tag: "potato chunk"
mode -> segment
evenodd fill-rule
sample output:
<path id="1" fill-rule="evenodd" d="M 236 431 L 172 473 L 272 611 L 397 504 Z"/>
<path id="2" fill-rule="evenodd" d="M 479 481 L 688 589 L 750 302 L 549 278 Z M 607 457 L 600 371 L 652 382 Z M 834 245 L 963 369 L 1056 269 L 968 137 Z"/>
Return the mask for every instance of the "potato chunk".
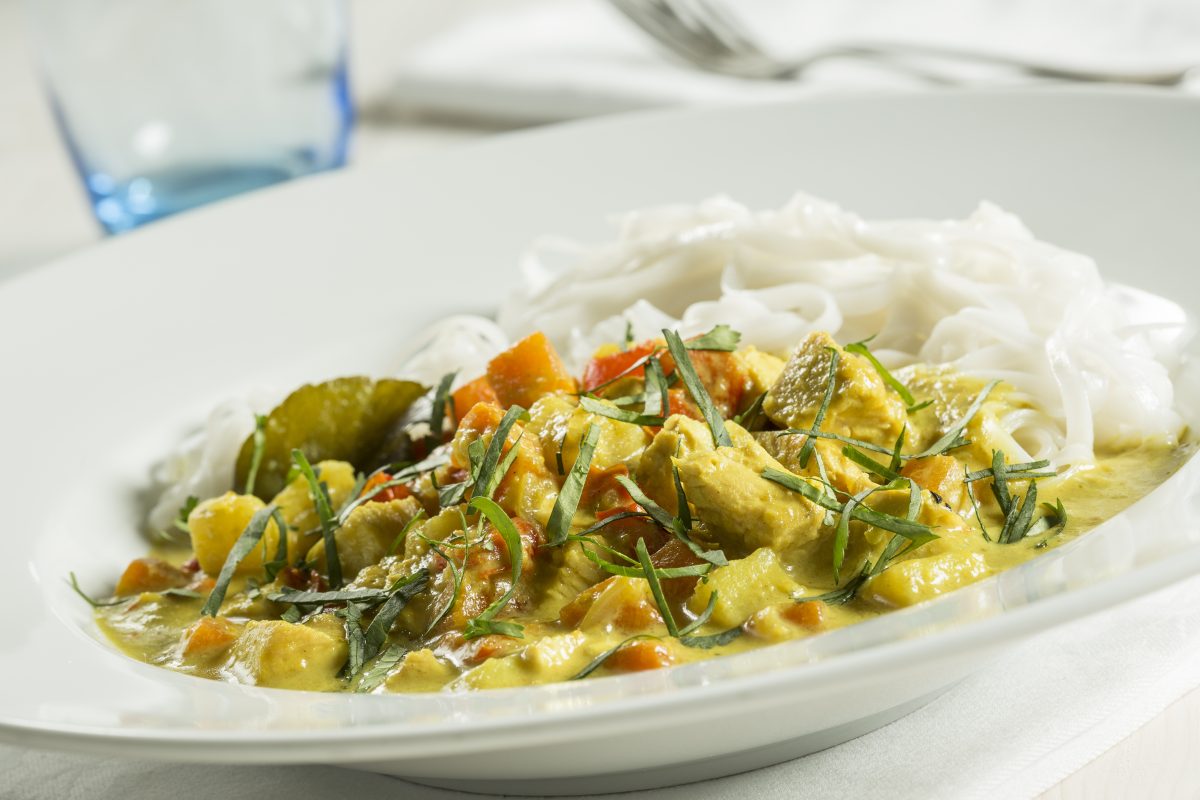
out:
<path id="1" fill-rule="evenodd" d="M 723 627 L 738 625 L 766 606 L 790 600 L 801 588 L 784 569 L 775 553 L 764 546 L 745 558 L 732 561 L 726 566 L 718 568 L 711 573 L 708 581 L 699 583 L 688 603 L 688 608 L 698 615 L 706 608 L 713 591 L 718 594 L 711 621 Z"/>
<path id="2" fill-rule="evenodd" d="M 906 607 L 941 595 L 972 583 L 988 575 L 990 571 L 982 554 L 968 552 L 952 551 L 925 557 L 906 560 L 894 564 L 868 582 L 864 588 L 864 595 L 882 604 L 895 607 Z"/>
<path id="3" fill-rule="evenodd" d="M 578 457 L 579 444 L 588 425 L 593 424 L 600 428 L 600 433 L 590 465 L 592 470 L 604 470 L 620 464 L 630 464 L 652 440 L 642 427 L 591 414 L 578 407 L 575 402 L 560 394 L 543 396 L 530 410 L 531 421 L 526 428 L 536 434 L 541 444 L 545 466 L 552 472 L 557 472 L 558 455 L 561 451 L 564 472 L 569 471 Z"/>
<path id="4" fill-rule="evenodd" d="M 377 563 L 388 554 L 391 547 L 403 532 L 405 527 L 423 508 L 415 497 L 408 497 L 401 500 L 365 503 L 354 510 L 343 525 L 334 534 L 343 575 L 353 577 L 363 569 Z M 324 541 L 317 541 L 308 552 L 307 561 L 315 566 L 318 571 L 325 572 L 327 568 Z M 397 547 L 397 552 L 401 550 L 404 544 L 401 540 Z"/>
<path id="5" fill-rule="evenodd" d="M 782 427 L 811 428 L 822 402 L 828 384 L 832 348 L 839 351 L 834 393 L 822 425 L 823 429 L 869 441 L 881 445 L 892 445 L 906 422 L 906 408 L 898 395 L 887 387 L 869 361 L 861 356 L 840 350 L 834 340 L 825 332 L 813 332 L 801 343 L 765 399 L 763 408 L 768 417 Z"/>
<path id="6" fill-rule="evenodd" d="M 240 683 L 268 687 L 324 691 L 340 688 L 337 675 L 347 660 L 348 648 L 344 639 L 336 638 L 325 631 L 314 627 L 282 621 L 250 621 L 234 644 L 222 671 Z"/>
<path id="7" fill-rule="evenodd" d="M 188 517 L 192 546 L 201 567 L 208 575 L 218 575 L 235 542 L 246 528 L 254 514 L 266 506 L 263 501 L 252 495 L 241 495 L 231 492 L 199 503 Z M 254 574 L 262 570 L 264 562 L 274 558 L 279 540 L 279 528 L 272 519 L 268 524 L 260 542 L 239 564 L 235 574 L 242 575 Z"/>
<path id="8" fill-rule="evenodd" d="M 298 476 L 273 498 L 289 527 L 288 538 L 288 561 L 294 562 L 306 553 L 320 537 L 320 523 L 312 500 L 308 483 L 302 476 Z M 326 484 L 334 510 L 345 502 L 355 483 L 355 471 L 352 465 L 343 461 L 325 460 L 313 465 L 319 480 Z"/>
<path id="9" fill-rule="evenodd" d="M 386 690 L 390 692 L 427 692 L 438 691 L 457 674 L 454 667 L 438 658 L 431 650 L 423 649 L 407 653 L 401 662 L 388 676 L 385 683 Z"/>
<path id="10" fill-rule="evenodd" d="M 583 668 L 591 657 L 587 644 L 587 636 L 579 630 L 563 634 L 547 636 L 526 647 L 516 654 L 489 659 L 461 676 L 450 688 L 468 688 L 472 689 L 513 687 L 540 684 L 566 680 Z"/>

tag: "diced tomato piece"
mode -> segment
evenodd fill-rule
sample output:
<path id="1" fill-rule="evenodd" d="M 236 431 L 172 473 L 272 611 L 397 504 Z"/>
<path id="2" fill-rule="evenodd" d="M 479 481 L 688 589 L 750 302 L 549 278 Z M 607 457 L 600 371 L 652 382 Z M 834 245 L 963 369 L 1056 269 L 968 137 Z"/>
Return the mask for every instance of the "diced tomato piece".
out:
<path id="1" fill-rule="evenodd" d="M 630 371 L 631 366 L 641 359 L 651 354 L 659 344 L 653 341 L 648 341 L 628 349 L 594 357 L 585 367 L 582 379 L 583 389 L 587 392 L 616 378 L 629 370 L 628 377 L 644 378 L 644 367 L 640 365 Z"/>
<path id="2" fill-rule="evenodd" d="M 483 375 L 455 390 L 452 395 L 453 401 L 453 411 L 456 423 L 460 422 L 475 405 L 482 402 L 499 405 L 499 399 L 487 376 Z"/>
<path id="3" fill-rule="evenodd" d="M 392 476 L 386 472 L 379 472 L 368 480 L 364 486 L 360 496 L 370 497 L 369 502 L 386 502 L 403 499 L 413 495 L 412 491 L 405 485 L 394 485 L 378 491 L 372 492 L 374 488 L 387 483 L 392 480 Z"/>
<path id="4" fill-rule="evenodd" d="M 670 568 L 696 565 L 703 562 L 680 540 L 672 538 L 651 555 L 651 563 L 658 568 Z M 683 600 L 691 595 L 698 581 L 698 577 L 663 578 L 661 582 L 667 598 L 674 600 Z"/>
<path id="5" fill-rule="evenodd" d="M 575 392 L 576 385 L 556 351 L 543 333 L 537 332 L 528 336 L 492 359 L 487 368 L 487 379 L 503 407 L 518 405 L 528 408 L 542 396 L 557 392 Z"/>
<path id="6" fill-rule="evenodd" d="M 121 596 L 139 594 L 143 592 L 158 592 L 166 589 L 183 587 L 189 582 L 190 576 L 182 570 L 156 558 L 140 558 L 132 561 L 121 576 L 116 585 L 115 594 Z"/>
<path id="7" fill-rule="evenodd" d="M 608 659 L 607 664 L 611 669 L 629 672 L 649 670 L 663 668 L 671 665 L 674 661 L 671 651 L 663 642 L 652 640 L 637 640 L 626 644 Z"/>

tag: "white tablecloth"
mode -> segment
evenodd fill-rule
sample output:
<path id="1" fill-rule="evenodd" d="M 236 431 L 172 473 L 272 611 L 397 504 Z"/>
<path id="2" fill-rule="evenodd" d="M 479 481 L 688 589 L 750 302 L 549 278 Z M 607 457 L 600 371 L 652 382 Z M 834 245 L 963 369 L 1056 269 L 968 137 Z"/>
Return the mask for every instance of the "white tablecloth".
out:
<path id="1" fill-rule="evenodd" d="M 1114 611 L 1037 637 L 919 711 L 875 733 L 808 758 L 745 775 L 641 795 L 655 798 L 792 797 L 1031 797 L 1084 767 L 1200 684 L 1200 579 Z M 99 239 L 76 179 L 55 134 L 23 47 L 16 0 L 0 0 L 0 145 L 0 292 L 4 278 Z M 382 777 L 327 767 L 247 767 L 183 765 L 81 757 L 0 746 L 0 798 L 16 800 L 67 799 L 216 798 L 254 796 L 262 800 L 350 796 L 427 798 L 459 796 Z M 487 132 L 487 128 L 445 123 L 434 125 L 396 109 L 419 98 L 420 81 L 431 98 L 440 85 L 445 112 L 464 97 L 463 71 L 435 73 L 421 67 L 460 51 L 477 33 L 458 31 L 424 43 L 411 58 L 397 42 L 410 46 L 453 21 L 461 10 L 495 6 L 483 0 L 442 0 L 435 9 L 416 0 L 356 0 L 356 77 L 364 112 L 354 155 L 360 167 Z M 1164 775 L 1143 757 L 1100 788 L 1148 786 L 1140 776 Z M 577 109 L 615 95 L 605 72 L 594 72 L 601 79 L 575 97 Z M 545 107 L 547 83 L 531 80 L 517 87 L 532 108 Z M 621 102 L 638 105 L 640 96 L 625 93 Z M 509 1 L 506 7 L 532 8 L 534 3 Z M 1165 788 L 1200 787 L 1184 780 Z M 491 57 L 504 49 L 499 38 Z M 646 45 L 641 58 L 653 58 Z"/>

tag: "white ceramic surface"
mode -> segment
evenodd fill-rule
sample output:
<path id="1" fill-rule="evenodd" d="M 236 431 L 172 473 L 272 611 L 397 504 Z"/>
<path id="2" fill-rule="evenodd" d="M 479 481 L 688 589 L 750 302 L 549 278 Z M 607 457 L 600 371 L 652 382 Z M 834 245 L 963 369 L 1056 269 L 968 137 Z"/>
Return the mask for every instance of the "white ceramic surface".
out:
<path id="1" fill-rule="evenodd" d="M 96 593 L 145 545 L 136 532 L 149 465 L 216 400 L 255 386 L 390 369 L 408 334 L 451 310 L 487 311 L 510 278 L 523 243 L 543 231 L 602 238 L 610 212 L 665 201 L 692 201 L 722 190 L 753 206 L 777 206 L 799 187 L 871 216 L 962 216 L 984 197 L 1018 212 L 1042 238 L 1095 255 L 1108 276 L 1168 295 L 1198 311 L 1194 210 L 1200 207 L 1200 103 L 1165 93 L 1046 91 L 823 99 L 783 105 L 651 114 L 515 135 L 382 171 L 321 176 L 153 226 L 0 286 L 1 485 L 5 487 L 0 673 L 0 740 L 50 748 L 199 761 L 347 763 L 433 782 L 486 790 L 602 791 L 704 778 L 793 757 L 876 727 L 944 689 L 1013 641 L 1193 574 L 1200 566 L 1200 462 L 1193 461 L 1155 493 L 1088 536 L 1021 567 L 930 604 L 812 639 L 673 670 L 564 685 L 459 695 L 376 697 L 318 695 L 217 684 L 131 662 L 99 641 L 88 611 L 62 581 L 69 569 Z"/>

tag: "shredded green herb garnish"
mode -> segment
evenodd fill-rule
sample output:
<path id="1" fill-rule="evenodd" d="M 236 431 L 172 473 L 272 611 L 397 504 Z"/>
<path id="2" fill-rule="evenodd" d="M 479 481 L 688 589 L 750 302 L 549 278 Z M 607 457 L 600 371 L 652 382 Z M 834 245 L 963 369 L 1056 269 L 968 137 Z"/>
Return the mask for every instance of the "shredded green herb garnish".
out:
<path id="1" fill-rule="evenodd" d="M 501 454 L 506 443 L 509 432 L 519 419 L 528 419 L 528 413 L 523 407 L 514 405 L 507 410 L 491 439 L 479 465 L 477 477 L 475 478 L 476 496 L 482 496 L 490 499 L 504 474 L 500 469 Z M 511 459 L 507 459 L 505 467 L 511 463 Z M 515 442 L 510 451 L 519 445 Z"/>
<path id="2" fill-rule="evenodd" d="M 736 350 L 742 334 L 723 324 L 718 324 L 706 333 L 688 340 L 684 345 L 688 350 L 701 351 L 720 351 L 731 352 Z"/>
<path id="3" fill-rule="evenodd" d="M 348 603 L 345 607 L 336 611 L 334 615 L 343 620 L 346 634 L 348 649 L 348 659 L 344 669 L 346 677 L 353 678 L 362 668 L 368 657 L 366 653 L 367 648 L 366 637 L 361 625 L 363 608 L 354 603 Z"/>
<path id="4" fill-rule="evenodd" d="M 196 591 L 184 588 L 173 587 L 162 590 L 158 593 L 162 596 L 177 597 L 187 599 L 198 599 L 204 596 Z"/>
<path id="5" fill-rule="evenodd" d="M 364 661 L 374 657 L 386 643 L 391 629 L 400 613 L 413 598 L 428 588 L 430 581 L 429 570 L 423 569 L 394 582 L 390 590 L 390 595 L 379 609 L 366 630 L 365 635 L 366 652 Z"/>
<path id="6" fill-rule="evenodd" d="M 637 634 L 624 639 L 616 645 L 602 653 L 590 662 L 577 673 L 566 680 L 580 680 L 586 678 L 598 669 L 609 659 L 628 644 L 635 641 L 649 639 L 660 640 L 660 637 L 649 634 Z"/>
<path id="7" fill-rule="evenodd" d="M 458 566 L 451 557 L 436 544 L 431 543 L 431 548 L 446 561 L 452 576 L 452 592 L 448 602 L 442 609 L 427 625 L 424 636 L 428 636 L 452 611 L 457 603 L 463 580 L 463 574 L 469 550 L 469 544 L 464 544 L 463 561 L 463 567 Z M 466 527 L 464 518 L 464 539 L 466 535 Z"/>
<path id="8" fill-rule="evenodd" d="M 848 544 L 849 532 L 849 524 L 854 510 L 857 505 L 874 491 L 874 488 L 864 490 L 849 498 L 844 505 L 839 518 L 835 533 L 833 555 L 833 571 L 835 584 L 840 584 L 840 574 Z"/>
<path id="9" fill-rule="evenodd" d="M 104 601 L 99 601 L 91 597 L 80 588 L 77 578 L 74 572 L 68 572 L 69 579 L 68 583 L 75 593 L 93 608 L 108 607 L 118 605 L 126 601 L 126 599 L 120 598 L 116 598 Z"/>
<path id="10" fill-rule="evenodd" d="M 327 486 L 323 481 L 319 481 L 311 465 L 301 450 L 295 448 L 291 453 L 293 461 L 308 484 L 310 495 L 320 522 L 328 575 L 330 585 L 335 589 L 341 587 L 343 579 L 335 534 L 339 524 L 332 511 L 332 506 Z"/>
<path id="11" fill-rule="evenodd" d="M 444 436 L 444 428 L 450 388 L 458 372 L 450 372 L 442 377 L 433 397 L 432 405 L 429 422 L 429 432 L 426 438 L 427 447 L 430 451 L 442 444 Z"/>
<path id="12" fill-rule="evenodd" d="M 547 543 L 551 546 L 558 546 L 566 542 L 584 487 L 594 452 L 600 437 L 600 426 L 589 422 L 580 441 L 578 454 L 560 489 L 547 524 Z"/>
<path id="13" fill-rule="evenodd" d="M 845 445 L 842 451 L 843 455 L 853 462 L 864 468 L 869 472 L 882 478 L 886 482 L 897 480 L 902 477 L 898 474 L 893 467 L 882 464 L 869 457 L 851 445 Z"/>
<path id="14" fill-rule="evenodd" d="M 699 614 L 695 620 L 679 630 L 679 638 L 686 638 L 692 633 L 704 625 L 711 617 L 716 607 L 719 595 L 718 590 L 714 588 L 711 592 L 704 610 Z"/>
<path id="15" fill-rule="evenodd" d="M 217 578 L 214 587 L 200 612 L 202 616 L 216 616 L 224 599 L 230 583 L 239 564 L 260 542 L 272 518 L 276 518 L 276 522 L 280 536 L 286 535 L 286 526 L 276 505 L 272 504 L 256 511 L 230 550 Z"/>
<path id="16" fill-rule="evenodd" d="M 830 405 L 836 388 L 837 368 L 840 358 L 840 352 L 834 348 L 827 348 L 830 354 L 830 362 L 826 387 L 822 401 L 817 411 L 811 428 L 814 433 L 819 430 Z M 816 437 L 810 434 L 805 441 L 798 457 L 798 462 L 801 469 L 806 468 L 809 459 L 815 447 Z"/>
<path id="17" fill-rule="evenodd" d="M 634 332 L 632 322 L 627 319 L 625 323 L 625 331 L 622 346 L 622 351 L 628 351 L 634 343 Z"/>
<path id="18" fill-rule="evenodd" d="M 266 439 L 267 415 L 255 415 L 255 427 L 252 440 L 252 453 L 245 483 L 244 494 L 250 495 L 254 494 L 254 487 L 265 449 Z"/>
<path id="19" fill-rule="evenodd" d="M 908 410 L 915 410 L 916 402 L 911 392 L 904 384 L 894 377 L 870 350 L 867 346 L 870 339 L 846 345 L 844 349 L 848 352 L 854 353 L 867 359 L 871 364 L 884 382 L 900 395 Z"/>
<path id="20" fill-rule="evenodd" d="M 657 574 L 651 560 L 644 539 L 639 538 L 635 548 L 636 553 L 643 570 L 643 576 L 648 583 L 663 620 L 671 637 L 679 637 L 679 629 L 667 601 Z"/>
<path id="21" fill-rule="evenodd" d="M 680 476 L 677 465 L 672 462 L 672 475 L 675 488 L 678 511 L 676 515 L 684 531 L 690 531 L 693 525 L 688 501 Z"/>
<path id="22" fill-rule="evenodd" d="M 964 430 L 981 408 L 985 400 L 1000 382 L 999 380 L 993 380 L 985 386 L 972 402 L 963 416 L 938 440 L 923 451 L 910 458 L 921 458 L 944 453 L 966 443 L 963 434 Z"/>
<path id="23" fill-rule="evenodd" d="M 288 607 L 280 616 L 281 620 L 287 622 L 294 624 L 298 623 L 302 617 L 299 607 L 293 605 Z"/>
<path id="24" fill-rule="evenodd" d="M 401 663 L 408 654 L 408 650 L 398 645 L 389 645 L 375 660 L 371 666 L 364 670 L 356 688 L 358 693 L 368 693 L 372 692 L 381 685 L 393 669 Z"/>
<path id="25" fill-rule="evenodd" d="M 762 417 L 763 404 L 768 393 L 763 391 L 754 400 L 747 409 L 734 417 L 733 421 L 748 431 L 752 429 Z"/>
<path id="26" fill-rule="evenodd" d="M 1003 471 L 1006 480 L 1021 480 L 1054 477 L 1058 474 L 1056 470 L 1045 470 L 1041 468 L 1049 466 L 1050 461 L 1044 460 L 1033 461 L 1015 464 L 1003 465 Z M 995 474 L 995 466 L 967 473 L 964 480 L 969 483 L 989 478 L 994 478 Z"/>
<path id="27" fill-rule="evenodd" d="M 425 518 L 426 514 L 424 508 L 420 508 L 413 517 L 406 522 L 402 529 L 395 538 L 388 549 L 387 555 L 395 555 L 406 539 L 412 528 Z"/>
<path id="28" fill-rule="evenodd" d="M 914 520 L 905 519 L 882 513 L 863 505 L 858 505 L 852 509 L 851 517 L 872 526 L 898 534 L 913 542 L 915 547 L 938 537 L 928 526 Z M 819 506 L 840 513 L 843 509 L 843 505 L 831 499 L 805 479 L 788 472 L 767 468 L 760 474 L 764 479 L 769 480 L 799 494 Z"/>
<path id="29" fill-rule="evenodd" d="M 265 594 L 266 599 L 273 602 L 286 603 L 301 606 L 316 606 L 337 603 L 350 603 L 363 604 L 369 607 L 384 602 L 389 596 L 389 590 L 364 588 L 329 591 L 317 591 L 299 590 L 284 586 L 278 591 Z"/>
<path id="30" fill-rule="evenodd" d="M 709 635 L 696 636 L 694 635 L 684 636 L 679 639 L 680 643 L 690 648 L 701 649 L 710 649 L 728 644 L 739 637 L 745 632 L 741 625 L 724 631 Z"/>
<path id="31" fill-rule="evenodd" d="M 698 376 L 688 354 L 687 349 L 677 333 L 668 329 L 663 329 L 663 334 L 667 344 L 667 348 L 675 362 L 675 371 L 679 374 L 682 381 L 707 422 L 712 432 L 714 443 L 717 447 L 733 445 L 722 418 Z"/>
<path id="32" fill-rule="evenodd" d="M 514 595 L 522 573 L 523 551 L 519 533 L 512 521 L 500 506 L 489 498 L 480 496 L 472 498 L 468 507 L 481 513 L 498 531 L 508 550 L 512 576 L 509 589 L 475 618 L 469 620 L 464 631 L 464 638 L 470 639 L 489 634 L 496 634 L 517 638 L 523 638 L 523 626 L 512 622 L 495 620 L 496 615 L 502 611 Z"/>
<path id="33" fill-rule="evenodd" d="M 641 506 L 658 525 L 668 531 L 685 544 L 692 553 L 703 560 L 717 566 L 725 566 L 728 562 L 722 550 L 706 550 L 690 538 L 688 534 L 689 528 L 685 527 L 680 517 L 671 515 L 647 496 L 636 483 L 624 476 L 617 476 L 616 480 L 630 495 L 634 502 Z"/>
<path id="34" fill-rule="evenodd" d="M 656 358 L 650 358 L 645 365 L 645 396 L 643 414 L 648 417 L 665 417 L 669 414 L 670 406 L 667 381 L 660 361 Z"/>
<path id="35" fill-rule="evenodd" d="M 175 518 L 172 523 L 175 528 L 184 533 L 190 535 L 190 528 L 188 524 L 188 519 L 192 511 L 196 508 L 199 503 L 199 498 L 195 496 L 189 495 L 184 503 L 179 509 Z"/>
<path id="36" fill-rule="evenodd" d="M 642 426 L 659 427 L 665 424 L 665 418 L 660 415 L 648 415 L 626 410 L 589 396 L 585 395 L 580 397 L 580 407 L 589 413 L 608 418 L 624 423 Z"/>
<path id="37" fill-rule="evenodd" d="M 894 446 L 892 452 L 888 467 L 893 474 L 898 475 L 902 465 L 902 450 L 905 443 L 907 432 L 907 422 L 902 428 Z"/>
<path id="38" fill-rule="evenodd" d="M 644 577 L 644 570 L 638 561 L 603 543 L 586 536 L 571 536 L 569 540 L 579 542 L 584 555 L 602 569 L 611 574 L 633 578 Z M 655 568 L 655 574 L 661 579 L 704 576 L 713 568 L 708 562 L 678 567 Z M 627 563 L 627 565 L 618 564 L 603 558 L 589 547 L 594 547 L 607 552 Z"/>
<path id="39" fill-rule="evenodd" d="M 1046 514 L 1034 525 L 1035 529 L 1038 524 L 1045 524 L 1051 532 L 1034 545 L 1034 549 L 1043 549 L 1049 546 L 1050 541 L 1063 533 L 1068 522 L 1068 514 L 1060 499 L 1057 499 L 1054 507 L 1047 503 L 1041 504 Z M 1031 530 L 1026 536 L 1040 535 L 1041 531 Z M 1050 519 L 1055 520 L 1051 525 Z"/>

